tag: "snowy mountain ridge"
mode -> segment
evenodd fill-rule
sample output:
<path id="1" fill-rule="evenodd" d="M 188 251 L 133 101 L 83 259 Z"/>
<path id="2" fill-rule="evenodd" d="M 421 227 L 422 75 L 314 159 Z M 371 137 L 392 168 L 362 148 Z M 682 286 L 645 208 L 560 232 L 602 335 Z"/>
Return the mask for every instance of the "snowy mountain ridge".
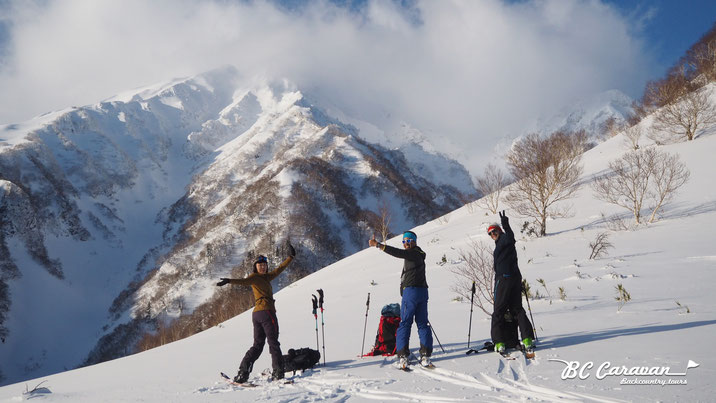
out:
<path id="1" fill-rule="evenodd" d="M 94 105 L 49 113 L 31 122 L 0 127 L 0 247 L 1 251 L 0 328 L 6 341 L 0 352 L 0 369 L 8 382 L 125 355 L 144 333 L 192 311 L 213 298 L 215 276 L 244 276 L 253 254 L 268 254 L 273 261 L 280 258 L 279 246 L 290 237 L 301 254 L 293 274 L 281 277 L 278 288 L 360 249 L 355 242 L 379 227 L 378 209 L 385 204 L 391 215 L 390 231 L 399 231 L 454 209 L 475 192 L 468 172 L 457 162 L 418 147 L 407 153 L 364 141 L 356 128 L 329 116 L 287 81 L 245 80 L 229 67 L 196 76 L 135 90 Z M 74 339 L 70 346 L 41 329 L 48 325 Z M 35 298 L 39 283 L 47 298 L 65 303 L 49 305 Z M 24 320 L 31 313 L 35 321 Z"/>

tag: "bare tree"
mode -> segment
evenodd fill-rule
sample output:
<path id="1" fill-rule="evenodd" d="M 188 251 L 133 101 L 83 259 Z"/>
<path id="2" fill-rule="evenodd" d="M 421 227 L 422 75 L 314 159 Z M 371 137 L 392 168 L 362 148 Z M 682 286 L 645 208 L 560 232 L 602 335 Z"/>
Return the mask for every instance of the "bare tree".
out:
<path id="1" fill-rule="evenodd" d="M 476 176 L 475 178 L 477 186 L 477 190 L 483 195 L 481 199 L 478 200 L 479 205 L 487 209 L 494 214 L 496 214 L 498 210 L 500 197 L 502 191 L 509 182 L 503 171 L 493 164 L 488 164 L 482 176 Z"/>
<path id="2" fill-rule="evenodd" d="M 591 260 L 600 258 L 607 255 L 609 248 L 613 248 L 613 244 L 609 240 L 609 235 L 606 231 L 605 232 L 599 233 L 593 242 L 589 244 L 591 250 L 589 258 Z"/>
<path id="3" fill-rule="evenodd" d="M 379 228 L 383 243 L 387 242 L 390 232 L 389 228 L 391 221 L 391 216 L 389 207 L 387 202 L 384 198 L 383 200 L 381 200 L 379 208 L 380 226 Z"/>
<path id="4" fill-rule="evenodd" d="M 662 206 L 672 200 L 676 193 L 676 190 L 687 182 L 690 176 L 690 172 L 682 162 L 680 162 L 678 155 L 671 155 L 664 153 L 658 153 L 655 161 L 653 187 L 652 197 L 655 203 L 649 222 L 650 223 L 654 221 L 658 211 L 662 208 Z"/>
<path id="5" fill-rule="evenodd" d="M 676 67 L 672 67 L 665 78 L 657 81 L 651 81 L 647 83 L 642 101 L 642 106 L 651 110 L 676 102 L 681 97 L 689 92 L 689 82 L 684 76 L 682 70 Z"/>
<path id="6" fill-rule="evenodd" d="M 653 148 L 631 151 L 620 158 L 609 163 L 610 172 L 595 179 L 592 185 L 596 198 L 625 208 L 633 213 L 636 225 L 641 223 L 641 211 L 645 201 L 650 200 L 654 201 L 654 208 L 649 222 L 653 222 L 659 209 L 674 197 L 677 189 L 687 182 L 690 174 L 687 168 L 679 160 L 678 156 L 673 156 Z"/>
<path id="7" fill-rule="evenodd" d="M 629 127 L 624 130 L 624 143 L 629 147 L 634 150 L 639 149 L 639 141 L 643 134 L 642 128 L 638 125 L 634 125 Z"/>
<path id="8" fill-rule="evenodd" d="M 518 141 L 506 157 L 509 169 L 516 182 L 510 186 L 509 192 L 506 197 L 507 203 L 521 215 L 532 218 L 538 227 L 539 236 L 546 236 L 546 221 L 548 216 L 558 217 L 566 215 L 566 211 L 555 208 L 554 204 L 574 196 L 578 189 L 577 182 L 582 172 L 581 159 L 586 143 L 586 134 L 583 130 L 575 133 L 558 131 L 545 138 L 532 134 Z"/>
<path id="9" fill-rule="evenodd" d="M 493 253 L 491 249 L 483 243 L 476 241 L 472 241 L 468 243 L 468 250 L 459 250 L 459 256 L 464 263 L 450 270 L 457 276 L 457 280 L 452 290 L 465 299 L 471 299 L 471 292 L 472 282 L 474 281 L 476 285 L 476 291 L 474 305 L 478 307 L 487 315 L 491 315 L 494 302 L 494 282 Z"/>
<path id="10" fill-rule="evenodd" d="M 648 191 L 649 181 L 653 173 L 656 149 L 651 148 L 644 150 L 630 151 L 620 158 L 609 163 L 610 172 L 596 178 L 592 185 L 596 198 L 626 208 L 633 213 L 636 224 L 640 224 L 642 206 Z"/>
<path id="11" fill-rule="evenodd" d="M 700 129 L 707 127 L 716 123 L 716 107 L 710 99 L 707 91 L 702 89 L 689 92 L 674 102 L 668 103 L 658 110 L 655 116 L 655 128 L 666 134 L 655 133 L 651 136 L 655 141 L 660 142 L 671 140 L 677 140 L 684 137 L 689 141 L 694 139 Z"/>
<path id="12" fill-rule="evenodd" d="M 710 81 L 716 81 L 716 31 L 713 27 L 710 32 L 705 35 L 699 42 L 692 46 L 687 53 L 697 72 L 704 75 L 704 78 Z"/>
<path id="13" fill-rule="evenodd" d="M 615 136 L 626 128 L 626 122 L 617 119 L 616 117 L 612 116 L 603 122 L 600 126 L 601 136 L 606 139 L 611 138 Z"/>

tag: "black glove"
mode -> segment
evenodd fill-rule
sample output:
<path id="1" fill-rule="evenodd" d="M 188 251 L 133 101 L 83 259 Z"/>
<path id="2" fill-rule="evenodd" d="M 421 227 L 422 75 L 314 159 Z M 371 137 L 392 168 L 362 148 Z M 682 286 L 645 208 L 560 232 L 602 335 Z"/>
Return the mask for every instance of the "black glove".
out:
<path id="1" fill-rule="evenodd" d="M 296 252 L 294 248 L 289 241 L 288 244 L 289 253 L 291 257 L 295 257 L 296 256 Z"/>
<path id="2" fill-rule="evenodd" d="M 498 213 L 500 217 L 501 223 L 503 227 L 508 224 L 509 224 L 509 220 L 505 213 L 505 210 L 501 211 L 503 212 L 498 212 Z"/>
<path id="3" fill-rule="evenodd" d="M 226 278 L 220 278 L 221 281 L 216 284 L 216 285 L 220 287 L 230 283 L 230 279 Z"/>

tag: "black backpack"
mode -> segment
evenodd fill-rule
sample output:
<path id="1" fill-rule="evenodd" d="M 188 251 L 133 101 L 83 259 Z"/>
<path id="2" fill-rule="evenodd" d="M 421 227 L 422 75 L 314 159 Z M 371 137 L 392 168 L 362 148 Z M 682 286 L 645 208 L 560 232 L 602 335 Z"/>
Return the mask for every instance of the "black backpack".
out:
<path id="1" fill-rule="evenodd" d="M 303 370 L 311 368 L 319 362 L 321 356 L 319 351 L 309 348 L 300 348 L 298 349 L 289 349 L 287 354 L 283 356 L 284 366 L 284 372 L 293 371 L 295 374 L 295 371 Z"/>

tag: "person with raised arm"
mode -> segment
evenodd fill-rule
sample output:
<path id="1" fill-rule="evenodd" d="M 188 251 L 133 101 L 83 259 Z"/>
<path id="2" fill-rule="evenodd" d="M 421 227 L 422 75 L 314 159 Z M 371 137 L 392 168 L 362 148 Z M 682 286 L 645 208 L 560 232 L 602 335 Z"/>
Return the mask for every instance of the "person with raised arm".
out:
<path id="1" fill-rule="evenodd" d="M 494 307 L 491 324 L 491 337 L 495 347 L 495 351 L 504 354 L 506 349 L 504 332 L 505 324 L 505 314 L 508 310 L 517 321 L 524 348 L 530 353 L 533 349 L 533 343 L 534 335 L 533 328 L 522 306 L 522 276 L 518 264 L 517 252 L 515 246 L 516 242 L 514 233 L 509 224 L 509 220 L 504 211 L 499 212 L 502 228 L 496 223 L 489 226 L 487 230 L 488 235 L 495 241 L 494 260 L 495 281 L 494 292 Z"/>
<path id="2" fill-rule="evenodd" d="M 255 300 L 255 306 L 252 315 L 254 344 L 246 353 L 240 365 L 238 373 L 233 381 L 242 384 L 247 382 L 254 363 L 262 353 L 265 342 L 268 340 L 269 350 L 272 357 L 272 378 L 277 379 L 284 379 L 283 357 L 278 339 L 279 328 L 273 296 L 272 280 L 279 276 L 294 258 L 296 253 L 294 247 L 288 242 L 289 256 L 277 267 L 273 271 L 268 271 L 268 259 L 261 254 L 253 264 L 254 270 L 250 275 L 243 279 L 222 278 L 216 285 L 221 287 L 227 284 L 248 285 L 252 287 Z"/>
<path id="3" fill-rule="evenodd" d="M 398 357 L 397 364 L 399 369 L 408 370 L 409 341 L 412 324 L 414 320 L 417 325 L 420 342 L 420 364 L 427 367 L 432 366 L 430 357 L 432 353 L 433 345 L 432 335 L 428 320 L 428 288 L 425 271 L 425 262 L 426 254 L 417 244 L 417 235 L 410 230 L 403 233 L 403 250 L 376 241 L 374 236 L 369 241 L 369 245 L 380 249 L 387 254 L 404 260 L 401 277 L 400 292 L 402 297 L 401 306 L 401 321 L 397 330 L 396 339 L 396 353 Z"/>

